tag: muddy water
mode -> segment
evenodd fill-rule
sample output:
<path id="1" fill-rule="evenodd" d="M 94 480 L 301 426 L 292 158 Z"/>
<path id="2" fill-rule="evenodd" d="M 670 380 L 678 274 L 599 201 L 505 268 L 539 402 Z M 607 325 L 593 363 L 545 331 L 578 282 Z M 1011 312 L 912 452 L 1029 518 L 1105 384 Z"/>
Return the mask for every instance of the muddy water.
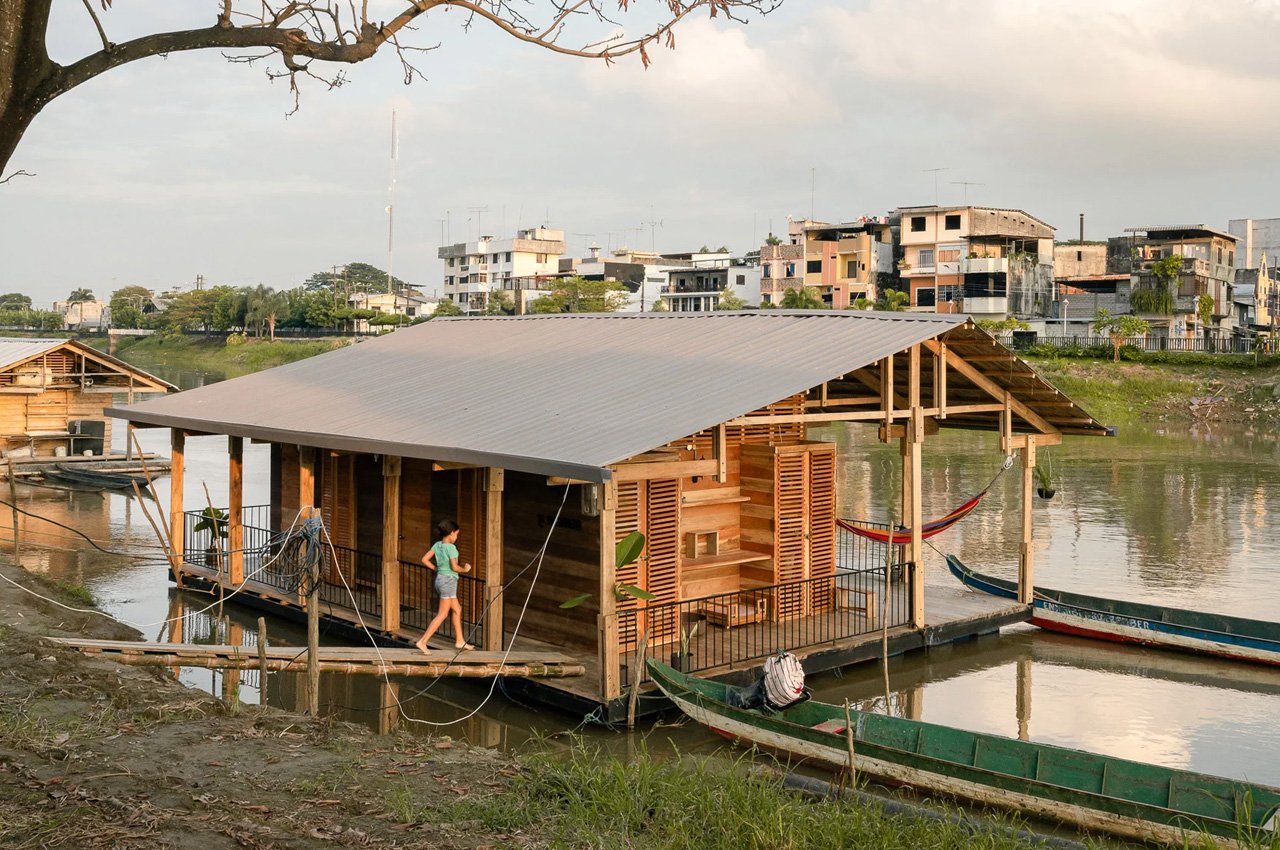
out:
<path id="1" fill-rule="evenodd" d="M 952 725 L 1280 785 L 1280 670 L 1093 643 L 1020 627 L 962 645 L 893 660 L 887 704 L 878 668 L 868 666 L 814 678 L 818 699 L 857 699 L 866 708 Z M 1235 427 L 1204 429 L 1140 427 L 1108 440 L 1075 439 L 1046 451 L 1057 478 L 1058 495 L 1035 505 L 1037 580 L 1046 586 L 1268 619 L 1280 618 L 1280 533 L 1270 518 L 1280 515 L 1280 445 L 1274 435 Z M 123 496 L 18 487 L 21 508 L 79 529 L 115 554 L 107 554 L 44 521 L 21 517 L 24 565 L 88 587 L 110 612 L 162 640 L 172 632 L 162 621 L 181 610 L 185 640 L 239 639 L 255 630 L 258 612 L 229 604 L 221 617 L 208 596 L 177 592 L 169 585 L 153 532 L 136 500 Z M 369 676 L 325 676 L 323 701 L 350 720 L 386 728 L 398 699 L 412 729 L 461 736 L 489 746 L 516 746 L 533 736 L 575 729 L 623 751 L 636 741 L 545 708 L 526 706 L 470 682 L 405 680 L 392 686 Z M 979 569 L 1001 575 L 1014 574 L 1021 515 L 1019 469 L 999 473 L 1002 460 L 992 436 L 946 431 L 925 445 L 925 514 L 939 516 L 991 483 L 990 493 L 974 514 L 933 542 Z M 874 443 L 874 429 L 842 426 L 821 432 L 842 445 L 841 512 L 846 516 L 882 520 L 897 506 L 897 452 Z M 186 505 L 195 506 L 226 503 L 226 438 L 188 439 Z M 182 669 L 185 683 L 253 703 L 261 699 L 256 672 L 245 672 L 236 683 L 213 671 Z M 714 751 L 721 743 L 697 728 L 661 727 L 646 735 L 649 750 Z M 245 505 L 268 501 L 267 447 L 245 445 Z M 271 674 L 266 689 L 267 702 L 291 709 L 302 704 L 296 675 Z M 298 625 L 268 617 L 272 644 L 302 643 Z M 167 431 L 139 431 L 145 449 L 167 454 Z M 925 558 L 929 583 L 951 582 L 936 551 Z M 166 512 L 167 482 L 161 482 L 159 507 Z"/>

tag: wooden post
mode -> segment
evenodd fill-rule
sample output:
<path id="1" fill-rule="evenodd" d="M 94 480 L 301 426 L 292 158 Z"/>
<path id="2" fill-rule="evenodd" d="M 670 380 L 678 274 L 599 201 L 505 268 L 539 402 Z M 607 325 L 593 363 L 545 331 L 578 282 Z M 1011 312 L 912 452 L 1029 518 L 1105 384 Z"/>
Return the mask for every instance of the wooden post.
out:
<path id="1" fill-rule="evenodd" d="M 504 582 L 504 521 L 503 512 L 504 470 L 500 468 L 486 468 L 484 478 L 484 488 L 486 503 L 484 513 L 486 520 L 484 554 L 485 604 L 483 639 L 482 647 L 486 650 L 495 651 L 503 649 L 504 631 L 502 590 Z"/>
<path id="2" fill-rule="evenodd" d="M 240 702 L 239 691 L 241 680 L 241 657 L 237 653 L 235 665 L 223 670 L 223 701 L 229 703 Z M 229 627 L 228 645 L 238 647 L 243 644 L 243 627 L 233 621 Z"/>
<path id="3" fill-rule="evenodd" d="M 612 700 L 620 696 L 620 649 L 615 595 L 616 575 L 616 522 L 617 482 L 612 480 L 599 485 L 601 492 L 599 519 L 599 563 L 600 573 L 599 596 L 599 631 L 600 694 L 603 699 Z"/>
<path id="4" fill-rule="evenodd" d="M 184 502 L 183 503 L 185 462 L 185 432 L 180 429 L 171 429 L 170 511 L 172 535 L 170 546 L 171 567 L 173 571 L 176 585 L 182 587 L 182 567 L 184 563 L 185 531 Z M 139 455 L 143 454 L 139 446 Z"/>
<path id="5" fill-rule="evenodd" d="M 903 450 L 904 479 L 903 516 L 912 533 L 906 560 L 912 565 L 910 574 L 911 622 L 913 629 L 923 629 L 925 624 L 924 599 L 922 488 L 922 445 L 924 438 L 924 418 L 921 403 L 921 346 L 913 345 L 909 351 L 909 378 L 908 401 L 911 416 L 904 427 Z"/>
<path id="6" fill-rule="evenodd" d="M 1032 545 L 1032 515 L 1033 475 L 1036 462 L 1036 447 L 1034 435 L 1027 435 L 1025 448 L 1021 450 L 1023 479 L 1022 496 L 1022 524 L 1019 554 L 1018 601 L 1023 604 L 1033 603 L 1034 587 L 1034 555 Z"/>
<path id="7" fill-rule="evenodd" d="M 934 386 L 935 406 L 938 410 L 936 419 L 945 419 L 947 415 L 947 378 L 946 374 L 947 364 L 947 344 L 940 341 L 935 356 Z"/>
<path id="8" fill-rule="evenodd" d="M 881 401 L 884 418 L 885 434 L 884 441 L 887 442 L 889 438 L 887 434 L 892 429 L 893 421 L 894 393 L 894 356 L 890 355 L 882 360 L 880 365 L 881 373 Z"/>
<path id="9" fill-rule="evenodd" d="M 1015 710 L 1017 725 L 1017 736 L 1019 740 L 1029 741 L 1029 722 L 1031 710 L 1032 666 L 1031 659 L 1024 656 L 1017 659 L 1016 666 L 1016 681 Z"/>
<path id="10" fill-rule="evenodd" d="M 299 446 L 298 483 L 298 514 L 297 523 L 299 527 L 304 519 L 312 515 L 311 510 L 314 506 L 315 494 L 315 475 L 316 452 L 313 447 Z M 307 596 L 304 588 L 300 588 L 299 597 L 300 604 L 307 606 Z"/>
<path id="11" fill-rule="evenodd" d="M 267 705 L 267 648 L 268 644 L 266 622 L 264 617 L 259 617 L 257 623 L 257 643 L 259 662 L 259 703 L 262 707 Z"/>
<path id="12" fill-rule="evenodd" d="M 401 590 L 400 586 L 401 488 L 402 459 L 398 457 L 383 456 L 383 513 L 381 607 L 381 626 L 383 631 L 394 634 L 400 627 Z"/>
<path id="13" fill-rule="evenodd" d="M 379 693 L 381 709 L 378 714 L 378 735 L 388 735 L 394 732 L 397 728 L 399 716 L 399 699 L 400 687 L 398 682 L 382 677 L 380 681 Z"/>
<path id="14" fill-rule="evenodd" d="M 717 462 L 717 472 L 715 477 L 717 482 L 723 484 L 728 482 L 727 469 L 727 441 L 726 426 L 722 423 L 712 428 L 712 446 L 714 458 Z M 823 384 L 824 393 L 827 385 Z"/>
<path id="15" fill-rule="evenodd" d="M 9 495 L 12 517 L 14 564 L 16 566 L 20 565 L 20 541 L 19 512 L 17 504 L 16 477 L 16 470 L 13 458 L 9 456 L 8 461 Z"/>
<path id="16" fill-rule="evenodd" d="M 308 710 L 313 719 L 319 715 L 319 626 L 320 613 L 319 609 L 320 567 L 321 559 L 306 559 L 311 561 L 310 572 L 306 579 L 307 641 L 307 682 Z M 301 509 L 300 522 L 315 518 L 319 512 L 314 506 L 309 505 Z M 303 550 L 304 558 L 308 555 L 305 544 Z"/>
<path id="17" fill-rule="evenodd" d="M 230 436 L 228 440 L 229 460 L 228 544 L 229 583 L 238 588 L 245 582 L 244 563 L 243 497 L 243 437 Z"/>

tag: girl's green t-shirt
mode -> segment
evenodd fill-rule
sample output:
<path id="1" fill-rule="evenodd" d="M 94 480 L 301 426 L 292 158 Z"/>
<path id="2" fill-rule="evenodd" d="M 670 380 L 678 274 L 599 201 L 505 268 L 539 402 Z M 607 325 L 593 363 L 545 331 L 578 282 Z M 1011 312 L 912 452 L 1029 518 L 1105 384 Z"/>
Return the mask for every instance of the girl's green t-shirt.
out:
<path id="1" fill-rule="evenodd" d="M 442 541 L 433 544 L 434 560 L 437 568 L 438 574 L 448 576 L 456 576 L 457 572 L 452 568 L 453 560 L 457 558 L 459 554 L 455 545 Z"/>

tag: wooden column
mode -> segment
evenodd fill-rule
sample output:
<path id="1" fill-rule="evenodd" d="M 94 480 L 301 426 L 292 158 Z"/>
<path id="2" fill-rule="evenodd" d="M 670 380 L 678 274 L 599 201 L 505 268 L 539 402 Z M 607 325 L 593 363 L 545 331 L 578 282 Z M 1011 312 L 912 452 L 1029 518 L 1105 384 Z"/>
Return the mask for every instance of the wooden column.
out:
<path id="1" fill-rule="evenodd" d="M 504 554 L 503 550 L 504 528 L 503 506 L 504 470 L 497 468 L 486 468 L 484 478 L 485 508 L 484 515 L 486 520 L 484 554 L 485 603 L 483 639 L 483 649 L 490 651 L 499 651 L 503 649 L 504 632 L 502 591 L 504 582 Z"/>
<path id="2" fill-rule="evenodd" d="M 947 344 L 940 342 L 935 353 L 934 384 L 934 405 L 938 410 L 937 419 L 945 419 L 947 415 Z"/>
<path id="3" fill-rule="evenodd" d="M 229 486 L 228 519 L 229 582 L 238 588 L 245 581 L 244 566 L 243 497 L 243 438 L 232 436 L 229 440 Z"/>
<path id="4" fill-rule="evenodd" d="M 614 479 L 599 485 L 582 485 L 600 487 L 599 533 L 599 566 L 600 572 L 599 597 L 599 638 L 600 696 L 608 701 L 620 697 L 620 665 L 619 632 L 616 609 L 615 589 L 616 581 L 616 520 L 617 484 Z"/>
<path id="5" fill-rule="evenodd" d="M 1030 658 L 1024 657 L 1019 657 L 1016 663 L 1016 678 L 1015 711 L 1017 726 L 1017 736 L 1019 740 L 1029 741 L 1029 723 L 1031 711 L 1032 695 L 1032 663 Z"/>
<path id="6" fill-rule="evenodd" d="M 1022 450 L 1022 518 L 1021 539 L 1019 551 L 1018 601 L 1023 604 L 1031 604 L 1033 600 L 1034 586 L 1034 555 L 1032 545 L 1032 519 L 1033 475 L 1036 462 L 1036 445 L 1034 436 L 1028 435 L 1026 439 L 1026 446 Z"/>
<path id="7" fill-rule="evenodd" d="M 316 451 L 313 447 L 299 446 L 298 483 L 298 516 L 296 520 L 297 530 L 305 518 L 311 516 L 314 508 L 315 492 L 315 476 Z M 307 607 L 307 596 L 300 588 L 299 595 L 299 603 Z"/>
<path id="8" fill-rule="evenodd" d="M 179 429 L 171 429 L 170 511 L 170 526 L 172 538 L 171 566 L 174 572 L 175 583 L 182 587 L 181 568 L 184 562 L 185 530 L 184 510 L 185 432 Z"/>
<path id="9" fill-rule="evenodd" d="M 381 618 L 383 632 L 395 633 L 400 627 L 401 591 L 400 587 L 401 487 L 402 461 L 400 457 L 383 456 L 383 508 Z"/>
<path id="10" fill-rule="evenodd" d="M 911 541 L 907 558 L 913 565 L 911 572 L 911 623 L 913 628 L 921 629 L 925 626 L 924 597 L 922 490 L 922 445 L 924 438 L 924 418 L 921 403 L 921 350 L 919 345 L 913 345 L 910 350 L 909 404 L 911 413 L 906 431 L 910 461 L 910 473 L 909 480 L 910 496 L 903 514 L 911 531 Z"/>

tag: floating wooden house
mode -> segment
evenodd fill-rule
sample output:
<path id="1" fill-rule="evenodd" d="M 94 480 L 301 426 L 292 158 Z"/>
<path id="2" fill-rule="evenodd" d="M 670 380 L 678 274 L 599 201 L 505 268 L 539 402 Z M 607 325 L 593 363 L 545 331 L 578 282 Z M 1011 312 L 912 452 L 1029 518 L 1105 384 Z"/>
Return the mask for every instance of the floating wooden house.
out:
<path id="1" fill-rule="evenodd" d="M 686 651 L 681 664 L 713 675 L 752 668 L 779 647 L 798 652 L 814 670 L 875 655 L 881 627 L 889 626 L 894 652 L 1026 619 L 1032 578 L 1031 485 L 1037 447 L 1058 444 L 1064 435 L 1104 435 L 1108 431 L 962 315 L 772 310 L 705 314 L 566 315 L 438 320 L 290 365 L 110 412 L 138 426 L 172 429 L 172 527 L 180 530 L 175 570 L 190 581 L 246 586 L 238 597 L 282 611 L 300 611 L 296 588 L 261 549 L 272 534 L 291 527 L 302 508 L 318 507 L 331 540 L 321 592 L 322 612 L 332 624 L 365 625 L 387 640 L 414 640 L 435 612 L 430 573 L 419 562 L 441 517 L 461 523 L 460 553 L 476 570 L 462 577 L 460 596 L 471 641 L 487 649 L 543 647 L 584 659 L 589 676 L 526 686 L 566 707 L 616 716 L 643 651 L 664 657 Z M 922 571 L 914 568 L 921 550 L 921 453 L 930 436 L 946 426 L 999 432 L 1002 450 L 1021 452 L 1024 505 L 1020 604 L 991 609 L 927 610 Z M 901 446 L 906 524 L 914 534 L 898 553 L 859 554 L 837 529 L 835 444 L 808 439 L 809 424 L 860 421 Z M 212 564 L 210 531 L 183 504 L 183 450 L 187 434 L 230 435 L 228 572 Z M 271 444 L 271 504 L 242 505 L 242 447 L 245 438 Z M 615 564 L 615 544 L 634 530 L 646 535 L 644 555 L 623 568 Z"/>
<path id="2" fill-rule="evenodd" d="M 82 455 L 87 451 L 98 457 L 111 453 L 111 420 L 104 412 L 116 394 L 125 395 L 131 402 L 136 395 L 174 392 L 177 388 L 110 355 L 106 355 L 76 340 L 58 339 L 0 338 L 0 449 L 15 459 Z"/>

